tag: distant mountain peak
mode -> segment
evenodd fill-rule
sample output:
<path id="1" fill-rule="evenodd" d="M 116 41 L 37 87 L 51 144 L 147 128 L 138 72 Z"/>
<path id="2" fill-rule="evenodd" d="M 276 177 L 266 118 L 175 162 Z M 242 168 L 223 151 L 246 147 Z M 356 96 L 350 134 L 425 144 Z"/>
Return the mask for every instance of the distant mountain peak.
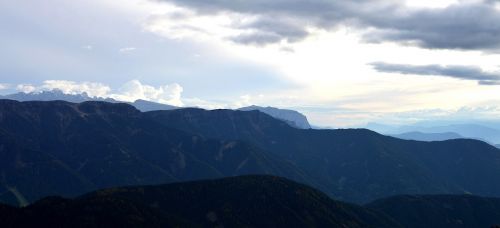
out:
<path id="1" fill-rule="evenodd" d="M 109 98 L 96 97 L 92 97 L 86 92 L 75 94 L 69 94 L 59 89 L 53 89 L 51 90 L 46 90 L 33 92 L 29 93 L 21 92 L 16 93 L 2 96 L 0 98 L 4 99 L 8 99 L 20 101 L 46 101 L 61 100 L 76 103 L 80 103 L 86 101 L 103 101 L 115 103 L 119 101 Z"/>
<path id="2" fill-rule="evenodd" d="M 143 112 L 152 111 L 167 110 L 171 110 L 179 108 L 179 107 L 174 106 L 166 104 L 158 103 L 141 99 L 139 99 L 130 104 L 132 105 Z"/>
<path id="3" fill-rule="evenodd" d="M 306 116 L 299 112 L 294 110 L 285 109 L 281 109 L 273 107 L 267 106 L 269 107 L 264 107 L 253 105 L 245 107 L 243 107 L 238 109 L 238 110 L 243 111 L 250 111 L 257 110 L 267 114 L 273 117 L 284 121 L 291 126 L 296 128 L 303 129 L 309 129 L 312 127 L 311 126 L 308 121 Z"/>

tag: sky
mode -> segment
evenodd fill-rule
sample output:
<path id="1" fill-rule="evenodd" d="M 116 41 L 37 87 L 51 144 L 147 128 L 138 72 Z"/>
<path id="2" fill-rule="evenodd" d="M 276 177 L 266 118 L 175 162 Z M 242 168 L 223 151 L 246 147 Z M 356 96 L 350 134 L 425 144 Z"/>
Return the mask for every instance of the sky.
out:
<path id="1" fill-rule="evenodd" d="M 254 0 L 250 1 L 222 0 L 74 0 L 41 0 L 0 1 L 0 94 L 60 89 L 67 93 L 87 93 L 92 96 L 107 97 L 128 101 L 143 99 L 180 106 L 195 106 L 211 109 L 256 105 L 295 109 L 307 115 L 311 123 L 318 126 L 347 127 L 362 126 L 371 122 L 398 124 L 440 119 L 498 119 L 500 110 L 500 1 L 495 0 Z"/>

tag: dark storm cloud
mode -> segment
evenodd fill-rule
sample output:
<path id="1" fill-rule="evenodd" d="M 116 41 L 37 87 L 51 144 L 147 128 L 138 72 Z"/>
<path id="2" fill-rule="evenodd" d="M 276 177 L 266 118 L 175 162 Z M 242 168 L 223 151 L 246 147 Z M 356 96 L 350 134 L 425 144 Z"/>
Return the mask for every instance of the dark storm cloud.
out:
<path id="1" fill-rule="evenodd" d="M 473 80 L 477 82 L 482 85 L 496 85 L 500 84 L 500 73 L 494 73 L 486 72 L 479 68 L 474 66 L 452 66 L 430 65 L 419 66 L 413 65 L 399 64 L 395 64 L 380 62 L 371 63 L 375 70 L 386 73 L 393 73 L 406 74 L 428 76 L 434 75 L 443 76 L 459 79 L 466 80 Z"/>
<path id="2" fill-rule="evenodd" d="M 236 0 L 215 0 L 211 1 L 201 0 L 155 0 L 158 1 L 169 2 L 180 6 L 189 8 L 200 14 L 207 15 L 223 13 L 227 12 L 245 14 L 255 16 L 255 20 L 246 24 L 233 23 L 233 28 L 243 29 L 250 32 L 242 34 L 238 36 L 229 38 L 230 40 L 244 44 L 263 45 L 286 41 L 290 43 L 301 41 L 309 36 L 308 27 L 331 30 L 343 22 L 348 23 L 358 21 L 351 16 L 361 11 L 379 10 L 393 8 L 397 1 L 391 1 L 390 5 L 387 1 L 373 0 L 358 0 L 340 1 L 318 0 L 254 0 L 250 1 Z"/>
<path id="3" fill-rule="evenodd" d="M 413 43 L 424 48 L 476 50 L 496 50 L 500 45 L 500 18 L 500 12 L 491 4 L 484 2 L 483 3 L 465 4 L 456 4 L 443 9 L 431 9 L 410 11 L 405 14 L 399 15 L 389 15 L 389 17 L 379 18 L 365 21 L 378 29 L 376 32 L 367 34 L 365 39 L 369 41 L 391 41 Z"/>
<path id="4" fill-rule="evenodd" d="M 308 36 L 307 27 L 329 30 L 333 30 L 339 25 L 349 25 L 362 30 L 366 28 L 374 28 L 374 30 L 366 30 L 364 37 L 365 42 L 396 42 L 415 45 L 426 48 L 474 50 L 496 51 L 500 46 L 500 12 L 494 8 L 498 1 L 488 0 L 472 3 L 460 2 L 445 8 L 409 8 L 401 3 L 403 1 L 387 0 L 337 0 L 333 1 L 325 0 L 254 0 L 250 1 L 238 0 L 157 0 L 171 3 L 192 9 L 200 14 L 214 14 L 228 12 L 247 14 L 257 16 L 258 21 L 247 26 L 255 31 L 255 35 L 247 34 L 230 39 L 247 44 L 264 44 L 280 42 L 284 40 L 291 43 L 302 40 Z M 271 18 L 273 23 L 269 23 Z M 293 20 L 293 24 L 288 23 Z"/>

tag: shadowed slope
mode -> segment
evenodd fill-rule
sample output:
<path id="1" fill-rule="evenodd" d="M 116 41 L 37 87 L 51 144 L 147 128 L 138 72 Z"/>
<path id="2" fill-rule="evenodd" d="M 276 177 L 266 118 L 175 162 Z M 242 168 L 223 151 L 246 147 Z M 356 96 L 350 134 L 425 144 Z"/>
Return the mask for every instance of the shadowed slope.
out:
<path id="1" fill-rule="evenodd" d="M 496 198 L 489 198 L 466 195 L 428 195 L 414 196 L 404 195 L 378 200 L 367 205 L 367 207 L 375 209 L 384 212 L 392 217 L 400 223 L 409 228 L 423 228 L 458 227 L 470 228 L 491 227 L 495 224 L 500 224 L 500 199 Z"/>
<path id="2" fill-rule="evenodd" d="M 246 174 L 271 174 L 280 175 L 307 182 L 302 173 L 289 163 L 276 159 L 275 156 L 247 143 L 234 140 L 213 140 L 160 125 L 144 117 L 142 113 L 129 105 L 98 102 L 87 102 L 76 104 L 61 101 L 47 102 L 19 102 L 0 99 L 0 187 L 1 191 L 0 200 L 13 204 L 21 204 L 25 198 L 29 203 L 47 195 L 75 196 L 95 189 L 116 186 L 147 184 L 156 184 L 170 182 L 222 177 Z"/>
<path id="3" fill-rule="evenodd" d="M 263 113 L 256 111 L 245 112 L 228 110 L 219 110 L 209 111 L 198 109 L 183 109 L 170 111 L 144 113 L 149 117 L 164 125 L 207 137 L 238 140 L 249 142 L 288 160 L 314 178 L 314 186 L 335 198 L 355 202 L 368 202 L 374 199 L 392 195 L 405 194 L 469 193 L 481 195 L 500 196 L 500 157 L 500 150 L 478 140 L 461 139 L 438 142 L 429 142 L 407 141 L 381 135 L 365 129 L 309 130 L 296 129 Z"/>
<path id="4" fill-rule="evenodd" d="M 396 223 L 384 215 L 369 209 L 332 200 L 322 193 L 304 185 L 283 178 L 268 176 L 242 176 L 222 179 L 152 186 L 146 186 L 105 189 L 70 200 L 54 197 L 44 199 L 26 208 L 17 209 L 15 219 L 9 219 L 19 227 L 32 225 L 43 226 L 84 227 L 102 225 L 130 227 L 136 226 L 147 227 L 195 226 L 204 227 L 385 227 L 399 227 Z"/>

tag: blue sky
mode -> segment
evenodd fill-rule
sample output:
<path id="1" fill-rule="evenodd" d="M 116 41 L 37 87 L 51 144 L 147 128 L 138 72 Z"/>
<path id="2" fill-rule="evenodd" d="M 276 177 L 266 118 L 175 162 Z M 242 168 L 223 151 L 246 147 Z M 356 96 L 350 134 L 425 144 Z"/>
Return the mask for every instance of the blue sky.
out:
<path id="1" fill-rule="evenodd" d="M 433 119 L 494 119 L 500 112 L 500 54 L 500 9 L 498 1 L 489 0 L 397 1 L 392 0 L 358 1 L 297 0 L 247 1 L 213 0 L 131 0 L 115 1 L 107 0 L 71 1 L 55 0 L 37 1 L 0 1 L 1 52 L 0 57 L 0 94 L 22 91 L 29 92 L 58 88 L 69 93 L 87 92 L 93 95 L 119 98 L 124 100 L 143 99 L 183 106 L 199 106 L 207 108 L 233 108 L 253 104 L 297 109 L 307 114 L 313 124 L 344 127 L 364 125 L 368 122 L 405 123 Z"/>

